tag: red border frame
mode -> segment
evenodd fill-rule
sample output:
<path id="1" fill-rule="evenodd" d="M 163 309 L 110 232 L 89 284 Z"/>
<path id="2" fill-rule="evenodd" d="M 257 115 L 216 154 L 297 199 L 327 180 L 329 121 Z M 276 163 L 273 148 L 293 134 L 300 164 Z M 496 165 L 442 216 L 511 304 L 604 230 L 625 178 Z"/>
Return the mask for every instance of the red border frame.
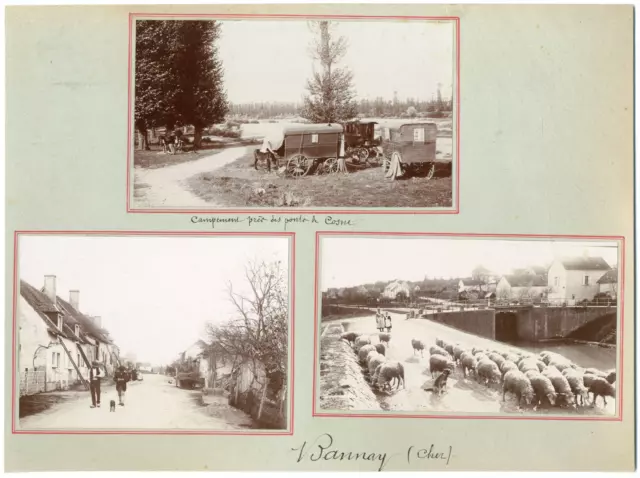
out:
<path id="1" fill-rule="evenodd" d="M 548 420 L 571 421 L 622 421 L 623 399 L 624 315 L 625 257 L 625 236 L 554 235 L 532 234 L 493 234 L 471 233 L 375 232 L 317 231 L 316 238 L 315 272 L 314 283 L 314 349 L 312 409 L 312 417 L 345 418 L 418 418 L 441 419 L 464 419 L 471 420 L 478 419 L 501 420 Z M 471 414 L 463 415 L 453 415 L 441 414 L 437 415 L 419 414 L 391 414 L 354 413 L 344 414 L 317 412 L 316 407 L 316 377 L 318 370 L 318 348 L 319 316 L 318 309 L 320 258 L 320 239 L 321 235 L 328 236 L 376 236 L 380 237 L 393 236 L 431 237 L 436 238 L 457 237 L 506 239 L 511 238 L 525 239 L 580 240 L 607 240 L 620 242 L 620 295 L 619 300 L 620 306 L 619 333 L 619 386 L 616 394 L 618 398 L 617 416 L 613 417 L 587 416 L 542 416 L 476 415 Z"/>
<path id="2" fill-rule="evenodd" d="M 182 232 L 170 231 L 79 231 L 21 230 L 14 233 L 13 286 L 12 341 L 12 389 L 11 412 L 12 434 L 21 435 L 117 435 L 229 435 L 252 436 L 292 436 L 294 431 L 294 391 L 295 371 L 294 367 L 295 303 L 295 233 L 291 232 Z M 95 236 L 183 236 L 187 237 L 202 236 L 252 236 L 285 237 L 290 238 L 289 258 L 290 284 L 290 314 L 289 396 L 289 429 L 284 431 L 252 431 L 248 432 L 192 430 L 134 430 L 130 431 L 106 430 L 26 430 L 16 429 L 16 381 L 17 303 L 19 278 L 18 273 L 18 242 L 20 235 L 74 235 Z"/>
<path id="3" fill-rule="evenodd" d="M 127 83 L 128 100 L 127 139 L 126 208 L 128 213 L 157 214 L 235 214 L 239 213 L 252 214 L 369 214 L 459 214 L 460 210 L 460 54 L 460 18 L 455 16 L 385 16 L 363 15 L 313 15 L 291 14 L 184 14 L 142 13 L 129 13 L 128 76 Z M 132 159 L 133 146 L 132 142 L 133 92 L 132 64 L 133 38 L 133 27 L 136 17 L 147 18 L 209 18 L 232 19 L 266 18 L 271 19 L 324 19 L 359 20 L 445 20 L 454 21 L 455 27 L 455 68 L 455 104 L 456 110 L 455 121 L 456 125 L 455 162 L 456 175 L 455 180 L 455 195 L 452 191 L 452 202 L 455 196 L 455 208 L 449 209 L 426 209 L 416 208 L 398 209 L 386 208 L 382 210 L 360 209 L 304 209 L 298 208 L 282 209 L 244 208 L 234 209 L 230 208 L 220 209 L 189 210 L 185 209 L 133 209 L 130 204 L 132 193 L 131 187 Z M 454 181 L 452 177 L 452 186 Z"/>

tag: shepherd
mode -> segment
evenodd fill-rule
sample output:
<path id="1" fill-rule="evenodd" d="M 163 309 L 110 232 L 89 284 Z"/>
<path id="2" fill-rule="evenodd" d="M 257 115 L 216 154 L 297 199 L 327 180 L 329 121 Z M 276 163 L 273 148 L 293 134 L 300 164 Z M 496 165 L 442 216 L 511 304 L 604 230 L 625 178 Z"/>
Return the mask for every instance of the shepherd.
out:
<path id="1" fill-rule="evenodd" d="M 378 331 L 383 333 L 385 325 L 385 321 L 383 313 L 382 314 L 380 310 L 378 307 L 376 314 L 376 323 Z"/>
<path id="2" fill-rule="evenodd" d="M 102 376 L 104 376 L 103 372 L 100 368 L 100 363 L 97 361 L 93 361 L 92 366 L 89 370 L 89 378 L 90 390 L 92 402 L 91 408 L 100 407 L 100 395 L 101 397 L 100 383 Z"/>
<path id="3" fill-rule="evenodd" d="M 119 404 L 120 406 L 124 406 L 124 400 L 127 387 L 127 383 L 130 378 L 124 366 L 120 365 L 114 377 L 116 384 L 116 390 L 118 394 Z"/>

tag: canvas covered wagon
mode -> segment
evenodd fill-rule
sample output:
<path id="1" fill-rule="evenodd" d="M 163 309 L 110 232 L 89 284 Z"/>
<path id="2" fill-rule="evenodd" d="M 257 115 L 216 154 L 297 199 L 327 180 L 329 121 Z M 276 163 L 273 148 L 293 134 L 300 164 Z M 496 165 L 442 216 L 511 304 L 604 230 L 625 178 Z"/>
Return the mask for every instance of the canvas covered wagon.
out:
<path id="1" fill-rule="evenodd" d="M 403 176 L 420 175 L 430 179 L 434 175 L 436 164 L 441 161 L 436 158 L 436 149 L 437 127 L 435 123 L 422 122 L 418 123 L 408 123 L 392 126 L 382 126 L 382 146 L 384 157 L 382 168 L 386 178 L 395 179 Z"/>
<path id="2" fill-rule="evenodd" d="M 265 152 L 271 150 L 275 155 L 282 166 L 280 169 L 285 175 L 293 177 L 301 177 L 307 175 L 313 166 L 320 167 L 327 172 L 334 172 L 338 170 L 338 158 L 344 157 L 344 142 L 343 127 L 339 124 L 307 124 L 299 125 L 285 126 L 274 131 L 264 139 L 263 145 L 260 151 Z"/>

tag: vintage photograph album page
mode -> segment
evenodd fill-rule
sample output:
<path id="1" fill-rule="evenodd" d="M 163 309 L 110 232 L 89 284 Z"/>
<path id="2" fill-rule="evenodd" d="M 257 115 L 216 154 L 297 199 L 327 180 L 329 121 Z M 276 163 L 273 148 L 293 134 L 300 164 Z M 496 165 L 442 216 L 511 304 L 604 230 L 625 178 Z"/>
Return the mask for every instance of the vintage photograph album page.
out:
<path id="1" fill-rule="evenodd" d="M 610 5 L 290 5 L 108 6 L 7 7 L 6 12 L 5 467 L 6 471 L 627 471 L 635 469 L 635 340 L 633 7 Z"/>

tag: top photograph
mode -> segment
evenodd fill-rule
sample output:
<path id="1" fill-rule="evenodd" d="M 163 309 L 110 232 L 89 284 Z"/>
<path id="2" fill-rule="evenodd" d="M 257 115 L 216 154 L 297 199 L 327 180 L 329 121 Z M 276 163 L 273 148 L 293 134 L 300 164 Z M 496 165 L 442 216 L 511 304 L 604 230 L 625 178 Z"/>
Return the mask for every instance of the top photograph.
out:
<path id="1" fill-rule="evenodd" d="M 459 103 L 459 19 L 454 17 L 353 18 L 305 17 L 267 18 L 256 16 L 237 18 L 143 15 L 130 17 L 129 146 L 127 165 L 127 212 L 254 213 L 263 210 L 270 212 L 458 214 L 459 210 Z"/>

